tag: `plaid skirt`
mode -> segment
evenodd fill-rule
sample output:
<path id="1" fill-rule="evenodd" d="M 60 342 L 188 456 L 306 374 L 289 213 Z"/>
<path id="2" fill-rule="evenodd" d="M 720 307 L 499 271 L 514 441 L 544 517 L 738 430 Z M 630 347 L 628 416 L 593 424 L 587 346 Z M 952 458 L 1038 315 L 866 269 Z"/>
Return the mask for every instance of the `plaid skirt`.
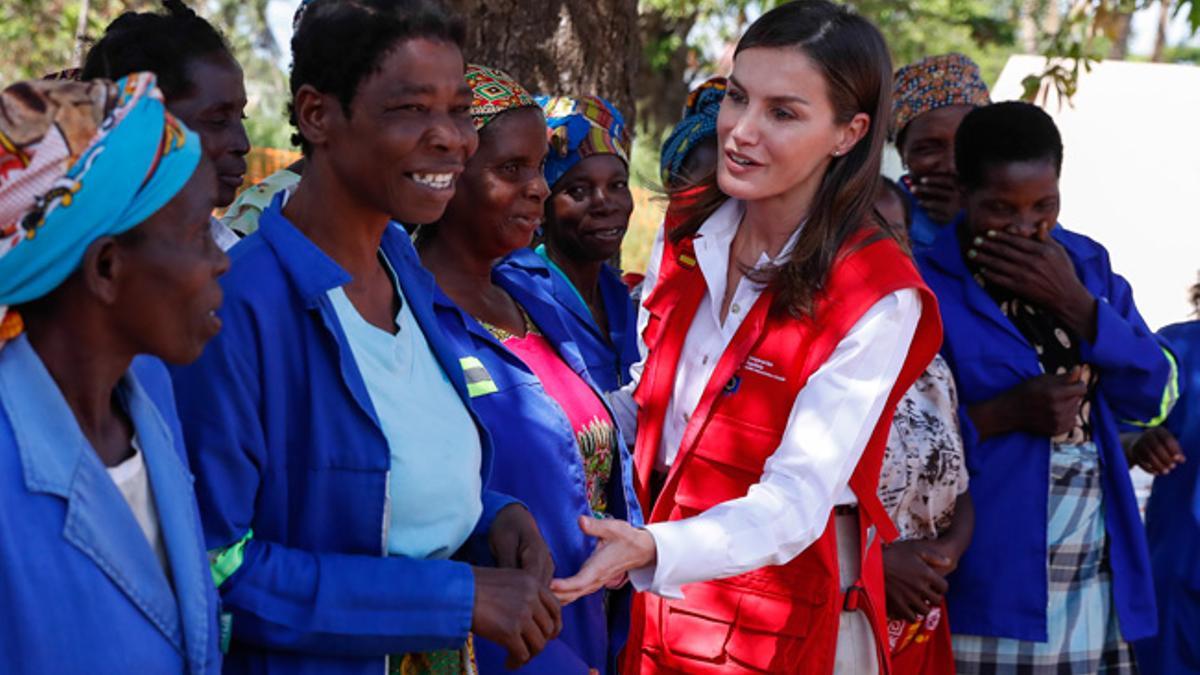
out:
<path id="1" fill-rule="evenodd" d="M 953 643 L 957 672 L 961 675 L 1052 675 L 1137 673 L 1133 648 L 1121 637 L 1111 594 L 1111 577 L 1106 556 L 1106 539 L 1099 460 L 1096 446 L 1091 442 L 1078 445 L 1054 445 L 1050 454 L 1051 472 L 1048 517 L 1048 574 L 1047 643 L 973 635 L 953 635 Z"/>

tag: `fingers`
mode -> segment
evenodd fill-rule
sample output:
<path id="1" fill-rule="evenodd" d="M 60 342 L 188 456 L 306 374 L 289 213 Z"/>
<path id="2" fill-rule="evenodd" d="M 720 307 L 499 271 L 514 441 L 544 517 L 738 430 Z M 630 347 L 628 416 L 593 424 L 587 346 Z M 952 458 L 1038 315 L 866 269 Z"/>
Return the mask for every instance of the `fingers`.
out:
<path id="1" fill-rule="evenodd" d="M 933 567 L 942 568 L 949 567 L 952 563 L 951 559 L 945 556 L 928 549 L 919 552 L 918 554 L 925 563 Z"/>
<path id="2" fill-rule="evenodd" d="M 927 583 L 932 594 L 936 594 L 936 597 L 927 596 L 927 600 L 932 604 L 939 603 L 949 589 L 949 583 L 945 578 L 938 574 L 934 573 Z"/>
<path id="3" fill-rule="evenodd" d="M 1162 437 L 1149 437 L 1144 442 L 1140 442 L 1136 450 L 1137 464 L 1149 473 L 1156 475 L 1164 475 L 1172 471 L 1181 460 L 1183 454 L 1177 453 L 1178 447 L 1176 443 L 1175 449 L 1163 442 Z"/>
<path id="4" fill-rule="evenodd" d="M 577 575 L 564 579 L 556 579 L 551 582 L 550 589 L 561 604 L 565 606 L 573 602 L 577 599 L 598 590 L 601 584 L 595 577 L 594 571 L 586 562 L 584 567 Z"/>
<path id="5" fill-rule="evenodd" d="M 562 617 L 562 607 L 552 592 L 547 588 L 541 588 L 540 593 L 541 605 L 545 615 L 550 619 L 549 626 L 546 633 L 548 641 L 556 638 L 561 632 L 563 626 Z"/>
<path id="6" fill-rule="evenodd" d="M 521 568 L 527 571 L 543 585 L 548 586 L 553 579 L 553 575 L 555 568 L 553 558 L 546 547 L 542 546 L 535 547 L 531 546 L 522 546 L 520 556 Z"/>
<path id="7" fill-rule="evenodd" d="M 579 516 L 579 526 L 582 532 L 586 535 L 604 541 L 612 539 L 619 535 L 621 525 L 628 525 L 624 521 L 612 519 L 600 519 L 583 516 Z"/>
<path id="8" fill-rule="evenodd" d="M 514 670 L 526 664 L 532 657 L 527 646 L 522 634 L 517 634 L 505 641 L 503 645 L 508 653 L 505 666 L 507 669 Z"/>
<path id="9" fill-rule="evenodd" d="M 1045 242 L 999 230 L 989 230 L 985 236 L 981 237 L 982 241 L 978 246 L 993 251 L 999 255 L 1006 251 L 1013 251 L 1030 256 L 1042 255 L 1045 248 Z M 1038 233 L 1043 231 L 1042 223 L 1038 227 Z"/>

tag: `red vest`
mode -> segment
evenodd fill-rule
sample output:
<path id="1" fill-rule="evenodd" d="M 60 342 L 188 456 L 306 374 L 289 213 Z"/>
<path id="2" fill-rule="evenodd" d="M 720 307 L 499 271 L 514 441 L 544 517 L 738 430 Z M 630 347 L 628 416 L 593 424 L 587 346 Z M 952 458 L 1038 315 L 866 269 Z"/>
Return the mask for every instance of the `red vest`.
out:
<path id="1" fill-rule="evenodd" d="M 875 632 L 883 672 L 887 672 L 886 623 L 880 544 L 874 530 L 890 542 L 897 532 L 877 498 L 876 489 L 888 431 L 897 402 L 933 358 L 942 341 L 938 305 L 909 259 L 890 238 L 870 241 L 865 233 L 848 242 L 834 265 L 824 290 L 815 298 L 813 318 L 798 318 L 769 312 L 774 293 L 766 290 L 753 306 L 718 363 L 683 436 L 679 452 L 647 523 L 682 519 L 744 495 L 761 478 L 765 463 L 779 445 L 797 394 L 862 315 L 879 300 L 896 290 L 912 288 L 921 295 L 922 315 L 908 356 L 850 482 L 860 504 L 861 593 L 841 593 L 836 536 L 831 513 L 823 535 L 789 564 L 761 568 L 732 578 L 683 586 L 684 600 L 670 600 L 646 593 L 636 595 L 623 673 L 833 673 L 839 615 L 844 606 L 866 612 Z M 648 506 L 650 478 L 661 442 L 665 417 L 686 335 L 707 289 L 690 239 L 675 245 L 666 241 L 657 284 L 644 304 L 650 316 L 643 337 L 649 353 L 635 398 L 640 406 L 635 459 L 639 499 Z"/>

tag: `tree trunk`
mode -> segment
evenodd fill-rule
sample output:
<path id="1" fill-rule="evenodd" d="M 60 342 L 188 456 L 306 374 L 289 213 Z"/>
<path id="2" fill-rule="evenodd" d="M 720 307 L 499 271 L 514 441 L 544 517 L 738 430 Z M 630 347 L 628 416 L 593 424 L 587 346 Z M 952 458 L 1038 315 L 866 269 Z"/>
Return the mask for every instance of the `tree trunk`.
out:
<path id="1" fill-rule="evenodd" d="M 72 59 L 72 64 L 80 64 L 83 58 L 86 38 L 88 13 L 89 13 L 89 0 L 80 0 L 79 15 L 77 21 Z"/>
<path id="2" fill-rule="evenodd" d="M 1123 60 L 1127 58 L 1129 41 L 1131 36 L 1132 12 L 1120 12 L 1112 15 L 1110 25 L 1105 29 L 1112 43 L 1107 58 L 1115 60 Z"/>
<path id="3" fill-rule="evenodd" d="M 1170 22 L 1170 10 L 1171 0 L 1161 0 L 1160 5 L 1160 13 L 1151 60 L 1156 63 L 1160 63 L 1163 61 L 1168 39 L 1168 30 Z"/>
<path id="4" fill-rule="evenodd" d="M 678 18 L 668 16 L 661 10 L 651 9 L 642 13 L 639 20 L 642 45 L 648 56 L 641 59 L 635 90 L 640 130 L 649 133 L 651 138 L 657 138 L 663 131 L 676 123 L 688 95 L 688 73 L 690 49 L 687 39 L 697 19 L 696 14 Z"/>
<path id="5" fill-rule="evenodd" d="M 595 94 L 608 99 L 621 110 L 631 131 L 635 128 L 634 82 L 640 61 L 637 0 L 544 0 L 535 4 L 524 0 L 450 0 L 449 4 L 469 21 L 466 57 L 470 61 L 506 70 L 534 93 L 573 95 Z"/>

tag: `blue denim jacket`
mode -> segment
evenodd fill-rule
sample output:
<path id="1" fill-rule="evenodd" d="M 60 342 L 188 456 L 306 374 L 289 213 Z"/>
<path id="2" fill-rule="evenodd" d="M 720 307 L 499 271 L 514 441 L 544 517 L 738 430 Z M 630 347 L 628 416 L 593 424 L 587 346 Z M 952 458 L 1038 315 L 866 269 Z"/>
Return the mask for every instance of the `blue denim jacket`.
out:
<path id="1" fill-rule="evenodd" d="M 352 277 L 283 217 L 280 194 L 260 218 L 260 229 L 231 249 L 232 267 L 222 280 L 226 295 L 222 311 L 223 329 L 198 362 L 175 372 L 174 382 L 197 482 L 196 487 L 208 548 L 222 553 L 214 567 L 224 605 L 231 618 L 232 644 L 226 659 L 226 672 L 381 673 L 386 655 L 461 646 L 472 622 L 474 575 L 465 562 L 384 557 L 390 452 L 361 376 L 327 293 Z M 438 327 L 433 311 L 434 280 L 420 265 L 405 230 L 393 223 L 383 237 L 381 249 L 394 271 L 431 348 L 466 405 L 469 399 L 458 353 Z M 514 500 L 484 489 L 484 511 L 471 542 L 481 549 L 495 513 Z M 491 469 L 491 441 L 476 419 L 482 437 L 484 486 Z"/>
<path id="2" fill-rule="evenodd" d="M 24 335 L 0 349 L 0 568 L 0 605 L 5 616 L 0 636 L 0 669 L 7 673 L 181 673 L 217 675 L 221 670 L 217 624 L 217 599 L 209 572 L 200 524 L 168 374 L 159 361 L 138 356 L 118 387 L 118 396 L 133 423 L 150 482 L 171 575 L 170 582 L 127 503 L 80 428 L 60 390 Z"/>

